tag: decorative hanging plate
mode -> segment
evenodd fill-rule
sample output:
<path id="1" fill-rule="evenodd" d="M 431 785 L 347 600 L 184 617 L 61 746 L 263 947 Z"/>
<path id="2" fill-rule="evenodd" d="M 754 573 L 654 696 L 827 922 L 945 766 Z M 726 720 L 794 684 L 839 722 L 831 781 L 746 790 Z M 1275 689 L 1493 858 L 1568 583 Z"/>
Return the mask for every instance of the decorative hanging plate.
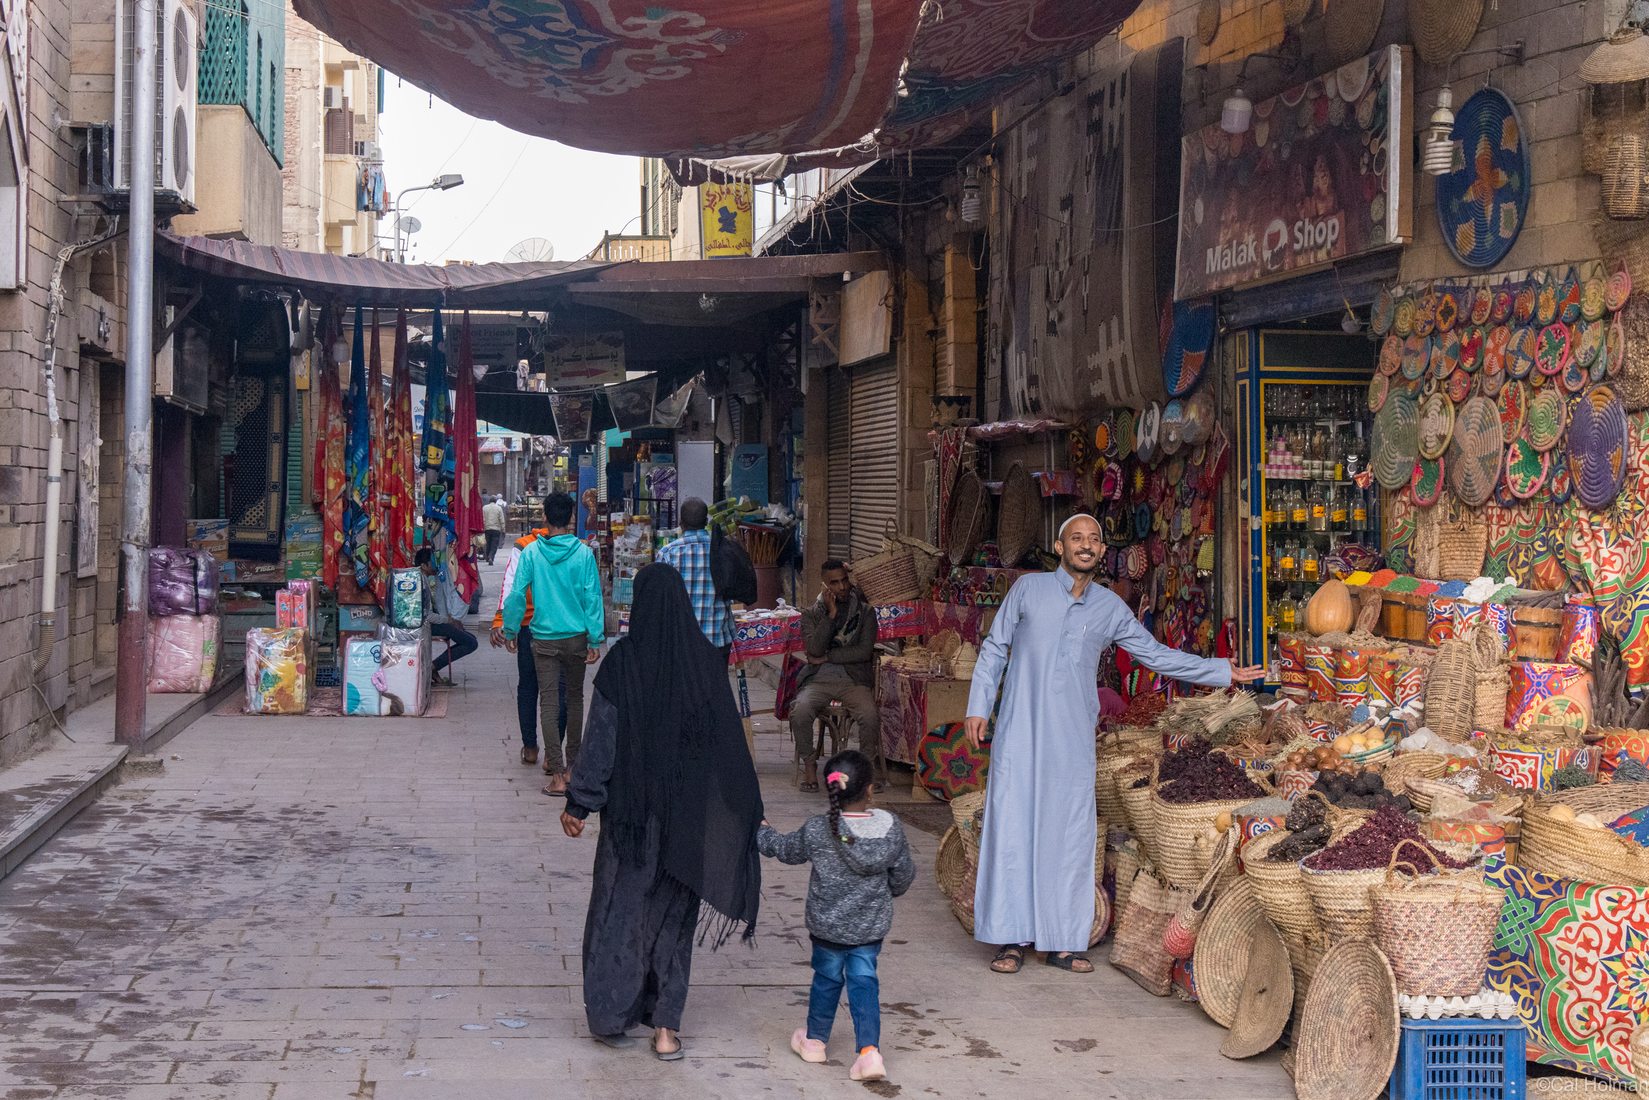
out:
<path id="1" fill-rule="evenodd" d="M 1580 318 L 1582 312 L 1580 280 L 1575 268 L 1571 266 L 1557 287 L 1557 319 L 1566 324 L 1571 324 Z"/>
<path id="2" fill-rule="evenodd" d="M 1624 406 L 1611 387 L 1599 385 L 1591 388 L 1575 406 L 1567 434 L 1568 466 L 1577 499 L 1588 508 L 1606 508 L 1618 496 L 1625 479 L 1627 456 L 1628 424 Z"/>
<path id="3" fill-rule="evenodd" d="M 1153 400 L 1150 405 L 1141 413 L 1136 426 L 1136 443 L 1135 452 L 1142 461 L 1150 462 L 1156 455 L 1162 412 L 1160 404 Z"/>
<path id="4" fill-rule="evenodd" d="M 1498 480 L 1505 450 L 1505 439 L 1499 412 L 1494 401 L 1479 396 L 1463 403 L 1457 412 L 1452 441 L 1445 458 L 1449 487 L 1457 498 L 1475 508 L 1489 499 Z"/>
<path id="5" fill-rule="evenodd" d="M 1415 504 L 1425 508 L 1436 503 L 1440 497 L 1444 481 L 1444 463 L 1441 458 L 1431 459 L 1422 458 L 1415 463 L 1411 479 L 1410 492 Z"/>
<path id="6" fill-rule="evenodd" d="M 1497 407 L 1502 427 L 1503 438 L 1507 440 L 1515 439 L 1520 436 L 1526 415 L 1526 390 L 1523 382 L 1510 378 L 1497 396 Z"/>
<path id="7" fill-rule="evenodd" d="M 1529 399 L 1525 415 L 1523 436 L 1537 451 L 1546 452 L 1556 446 L 1562 436 L 1566 421 L 1567 403 L 1562 393 L 1554 387 L 1545 387 L 1537 392 Z"/>
<path id="8" fill-rule="evenodd" d="M 1392 326 L 1392 332 L 1401 337 L 1407 337 L 1412 334 L 1414 326 L 1417 308 L 1414 298 L 1408 294 L 1397 298 L 1394 310 Z"/>
<path id="9" fill-rule="evenodd" d="M 1610 321 L 1605 343 L 1606 369 L 1606 376 L 1610 378 L 1618 377 L 1624 365 L 1628 347 L 1628 339 L 1621 315 L 1617 313 Z"/>
<path id="10" fill-rule="evenodd" d="M 1123 487 L 1124 481 L 1122 468 L 1114 463 L 1096 469 L 1102 470 L 1098 486 L 1098 496 L 1100 500 L 1109 501 L 1116 501 L 1120 499 L 1123 493 Z"/>
<path id="11" fill-rule="evenodd" d="M 1550 453 L 1536 450 L 1525 437 L 1513 441 L 1508 449 L 1505 466 L 1505 480 L 1508 491 L 1518 500 L 1526 500 L 1535 495 L 1546 481 L 1550 468 Z"/>
<path id="12" fill-rule="evenodd" d="M 1434 288 L 1428 288 L 1418 296 L 1416 305 L 1415 332 L 1423 336 L 1431 336 L 1436 328 L 1436 319 L 1439 297 L 1438 291 Z"/>
<path id="13" fill-rule="evenodd" d="M 1547 491 L 1549 503 L 1561 506 L 1569 501 L 1572 494 L 1573 483 L 1568 463 L 1554 460 L 1548 480 Z"/>
<path id="14" fill-rule="evenodd" d="M 1571 327 L 1570 336 L 1572 358 L 1588 371 L 1601 358 L 1607 334 L 1607 328 L 1603 322 L 1583 319 Z"/>
<path id="15" fill-rule="evenodd" d="M 1548 377 L 1558 375 L 1568 363 L 1570 356 L 1570 340 L 1568 327 L 1560 322 L 1554 322 L 1542 328 L 1536 340 L 1535 351 L 1535 365 L 1540 373 Z"/>
<path id="16" fill-rule="evenodd" d="M 1477 377 L 1479 381 L 1479 391 L 1482 395 L 1493 398 L 1500 393 L 1504 385 L 1510 380 L 1508 375 L 1503 371 L 1490 373 L 1486 372 L 1480 372 Z"/>
<path id="17" fill-rule="evenodd" d="M 1387 398 L 1390 386 L 1390 379 L 1384 374 L 1376 373 L 1371 379 L 1368 389 L 1367 399 L 1370 412 L 1378 412 Z"/>
<path id="18" fill-rule="evenodd" d="M 1494 288 L 1490 318 L 1492 324 L 1505 324 L 1511 319 L 1516 292 L 1516 288 L 1509 280 Z"/>
<path id="19" fill-rule="evenodd" d="M 1142 503 L 1136 506 L 1133 518 L 1133 527 L 1135 538 L 1141 540 L 1147 538 L 1150 534 L 1152 522 L 1152 512 L 1150 506 Z"/>
<path id="20" fill-rule="evenodd" d="M 1505 358 L 1506 370 L 1513 379 L 1521 379 L 1527 377 L 1533 369 L 1537 344 L 1536 330 L 1531 327 L 1518 327 L 1512 331 Z"/>
<path id="21" fill-rule="evenodd" d="M 1586 387 L 1591 380 L 1589 370 L 1576 359 L 1570 357 L 1562 372 L 1557 378 L 1558 385 L 1567 394 L 1577 394 Z"/>
<path id="22" fill-rule="evenodd" d="M 1527 325 L 1533 322 L 1540 285 L 1540 276 L 1531 273 L 1517 287 L 1514 298 L 1513 318 L 1518 325 Z"/>
<path id="23" fill-rule="evenodd" d="M 1433 393 L 1422 400 L 1419 413 L 1418 441 L 1417 452 L 1420 459 L 1437 459 L 1447 450 L 1452 434 L 1454 418 L 1454 405 L 1443 393 Z"/>
<path id="24" fill-rule="evenodd" d="M 1459 366 L 1469 372 L 1476 371 L 1481 364 L 1486 338 L 1485 331 L 1481 327 L 1472 326 L 1465 329 L 1460 336 Z"/>
<path id="25" fill-rule="evenodd" d="M 1382 341 L 1378 358 L 1378 373 L 1389 376 L 1395 374 L 1400 369 L 1403 346 L 1403 340 L 1394 333 L 1388 333 Z"/>
<path id="26" fill-rule="evenodd" d="M 1411 380 L 1418 379 L 1423 376 L 1428 368 L 1432 350 L 1432 344 L 1429 338 L 1417 335 L 1411 335 L 1404 340 L 1400 362 L 1400 369 L 1403 376 Z"/>
<path id="27" fill-rule="evenodd" d="M 1211 435 L 1215 420 L 1214 400 L 1211 392 L 1205 389 L 1185 399 L 1183 435 L 1187 445 L 1195 447 L 1205 443 Z"/>
<path id="28" fill-rule="evenodd" d="M 1370 311 L 1370 329 L 1374 335 L 1383 337 L 1391 331 L 1395 316 L 1397 297 L 1391 288 L 1383 288 L 1377 294 Z"/>
<path id="29" fill-rule="evenodd" d="M 918 745 L 917 756 L 918 779 L 923 788 L 947 802 L 961 795 L 981 791 L 985 787 L 989 762 L 989 742 L 984 742 L 976 750 L 966 735 L 963 723 L 953 722 L 936 726 L 924 735 Z"/>
<path id="30" fill-rule="evenodd" d="M 1410 395 L 1394 393 L 1389 395 L 1375 419 L 1372 431 L 1371 468 L 1377 481 L 1384 489 L 1397 490 L 1411 481 L 1413 465 L 1417 456 L 1419 409 L 1418 403 Z"/>
<path id="31" fill-rule="evenodd" d="M 1122 408 L 1117 412 L 1113 428 L 1117 457 L 1128 458 L 1133 454 L 1136 443 L 1136 421 L 1134 409 Z"/>
<path id="32" fill-rule="evenodd" d="M 1589 321 L 1597 321 L 1605 314 L 1607 299 L 1607 283 L 1601 275 L 1594 275 L 1583 282 L 1580 289 L 1580 316 Z"/>
<path id="33" fill-rule="evenodd" d="M 1450 400 L 1457 404 L 1465 400 L 1472 393 L 1473 375 L 1458 367 L 1445 381 L 1444 390 Z"/>
<path id="34" fill-rule="evenodd" d="M 1464 155 L 1457 157 L 1458 168 L 1437 178 L 1437 219 L 1446 244 L 1458 260 L 1469 267 L 1488 268 L 1502 260 L 1516 242 L 1525 218 L 1531 185 L 1529 152 L 1514 103 L 1495 88 L 1481 88 L 1457 108 L 1451 138 Z"/>
<path id="35" fill-rule="evenodd" d="M 1212 302 L 1204 301 L 1176 302 L 1173 308 L 1172 330 L 1162 363 L 1164 383 L 1170 397 L 1180 397 L 1192 391 L 1201 379 L 1214 336 L 1215 312 Z"/>
<path id="36" fill-rule="evenodd" d="M 1559 305 L 1559 285 L 1557 280 L 1549 271 L 1540 276 L 1536 299 L 1534 322 L 1542 327 L 1550 325 L 1558 321 Z"/>
<path id="37" fill-rule="evenodd" d="M 1469 317 L 1472 324 L 1480 327 L 1488 324 L 1493 310 L 1493 293 L 1485 286 L 1476 288 L 1472 293 L 1470 313 Z"/>
<path id="38" fill-rule="evenodd" d="M 1087 467 L 1089 460 L 1089 446 L 1086 433 L 1079 429 L 1074 429 L 1069 432 L 1067 439 L 1067 455 L 1071 466 L 1079 470 Z"/>
<path id="39" fill-rule="evenodd" d="M 1099 453 L 1110 457 L 1114 457 L 1112 431 L 1112 425 L 1109 418 L 1102 418 L 1097 423 L 1094 430 L 1093 443 L 1095 450 Z"/>
<path id="40" fill-rule="evenodd" d="M 1436 315 L 1436 327 L 1439 332 L 1452 332 L 1460 315 L 1460 305 L 1457 290 L 1450 288 L 1444 290 L 1439 294 Z"/>
<path id="41" fill-rule="evenodd" d="M 1482 369 L 1485 373 L 1494 374 L 1503 372 L 1505 368 L 1505 356 L 1512 338 L 1511 329 L 1500 323 L 1486 330 L 1482 360 Z"/>
<path id="42" fill-rule="evenodd" d="M 1158 448 L 1162 456 L 1171 456 L 1177 453 L 1184 444 L 1184 404 L 1178 399 L 1172 399 L 1163 407 L 1161 423 L 1158 439 Z"/>
<path id="43" fill-rule="evenodd" d="M 1617 312 L 1624 308 L 1630 296 L 1632 288 L 1631 276 L 1624 266 L 1608 278 L 1605 297 L 1605 307 L 1610 312 Z"/>
<path id="44" fill-rule="evenodd" d="M 1454 370 L 1462 365 L 1462 342 L 1460 334 L 1449 330 L 1437 337 L 1435 341 L 1436 352 L 1433 357 L 1433 372 L 1436 377 L 1445 378 Z"/>

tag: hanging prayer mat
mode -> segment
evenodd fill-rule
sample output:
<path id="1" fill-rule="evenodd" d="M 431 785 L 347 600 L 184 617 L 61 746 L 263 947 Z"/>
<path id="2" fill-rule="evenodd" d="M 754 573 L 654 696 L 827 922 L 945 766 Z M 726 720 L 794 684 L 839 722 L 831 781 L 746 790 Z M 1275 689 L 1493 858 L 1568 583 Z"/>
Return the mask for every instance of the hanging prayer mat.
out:
<path id="1" fill-rule="evenodd" d="M 1555 388 L 1548 386 L 1536 391 L 1529 401 L 1525 416 L 1524 437 L 1538 451 L 1549 451 L 1557 445 L 1564 431 L 1567 415 L 1567 403 L 1562 393 Z"/>
<path id="2" fill-rule="evenodd" d="M 1479 506 L 1489 500 L 1498 479 L 1506 445 L 1500 417 L 1492 400 L 1477 396 L 1460 406 L 1446 460 L 1449 487 L 1456 497 L 1468 505 Z"/>
<path id="3" fill-rule="evenodd" d="M 936 726 L 924 735 L 917 747 L 918 778 L 925 790 L 948 802 L 961 795 L 981 791 L 985 788 L 989 762 L 989 742 L 977 750 L 971 747 L 965 734 L 963 723 L 954 722 Z"/>
<path id="4" fill-rule="evenodd" d="M 1392 394 L 1377 413 L 1373 429 L 1373 444 L 1371 467 L 1378 482 L 1383 488 L 1395 490 L 1409 484 L 1418 450 L 1419 407 L 1416 401 L 1406 395 Z"/>
<path id="5" fill-rule="evenodd" d="M 1568 468 L 1578 500 L 1588 508 L 1605 508 L 1615 500 L 1625 479 L 1628 429 L 1625 411 L 1620 401 L 1609 387 L 1601 385 L 1591 388 L 1575 406 L 1573 423 L 1567 428 Z"/>

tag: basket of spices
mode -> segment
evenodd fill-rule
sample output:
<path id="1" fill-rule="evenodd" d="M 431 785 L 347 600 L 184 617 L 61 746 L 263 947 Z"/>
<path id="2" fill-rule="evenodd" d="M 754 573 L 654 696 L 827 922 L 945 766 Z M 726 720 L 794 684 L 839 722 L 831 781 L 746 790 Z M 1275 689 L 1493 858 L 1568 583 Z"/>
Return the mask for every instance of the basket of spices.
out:
<path id="1" fill-rule="evenodd" d="M 1216 836 L 1216 824 L 1223 813 L 1229 828 L 1231 813 L 1269 792 L 1253 781 L 1241 766 L 1222 754 L 1213 752 L 1207 741 L 1198 740 L 1165 755 L 1159 766 L 1150 811 L 1155 829 L 1156 863 L 1159 871 L 1172 886 L 1195 887 L 1210 868 Z"/>
<path id="2" fill-rule="evenodd" d="M 1393 804 L 1376 811 L 1363 822 L 1316 854 L 1302 860 L 1300 871 L 1318 921 L 1330 945 L 1351 938 L 1371 939 L 1374 931 L 1374 913 L 1369 890 L 1384 880 L 1388 864 L 1400 842 L 1406 841 L 1423 846 L 1445 867 L 1457 870 L 1466 866 L 1465 862 L 1429 846 L 1415 823 Z"/>
<path id="3" fill-rule="evenodd" d="M 1153 759 L 1130 764 L 1117 771 L 1116 781 L 1127 824 L 1136 839 L 1141 855 L 1154 866 L 1156 858 L 1156 831 L 1152 797 L 1157 760 Z"/>

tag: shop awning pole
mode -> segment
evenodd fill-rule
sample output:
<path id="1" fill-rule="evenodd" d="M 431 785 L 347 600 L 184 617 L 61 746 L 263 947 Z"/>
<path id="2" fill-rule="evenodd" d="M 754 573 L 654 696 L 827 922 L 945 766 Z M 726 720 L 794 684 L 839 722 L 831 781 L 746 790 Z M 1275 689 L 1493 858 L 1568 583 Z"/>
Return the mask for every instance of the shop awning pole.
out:
<path id="1" fill-rule="evenodd" d="M 121 527 L 121 615 L 118 627 L 115 736 L 117 741 L 137 749 L 144 741 L 146 720 L 146 668 L 148 613 L 148 553 L 151 530 L 152 415 L 155 139 L 156 75 L 156 0 L 135 0 L 131 100 L 126 119 L 130 190 L 126 357 L 124 399 L 124 455 Z"/>

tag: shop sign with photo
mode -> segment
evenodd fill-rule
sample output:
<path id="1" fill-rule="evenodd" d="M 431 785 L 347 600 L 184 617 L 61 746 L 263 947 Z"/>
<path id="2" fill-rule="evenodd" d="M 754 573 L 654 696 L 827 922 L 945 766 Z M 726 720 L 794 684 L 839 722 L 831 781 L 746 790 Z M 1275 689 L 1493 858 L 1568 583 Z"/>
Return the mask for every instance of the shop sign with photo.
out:
<path id="1" fill-rule="evenodd" d="M 555 388 L 602 385 L 623 382 L 626 377 L 624 335 L 622 331 L 595 333 L 555 334 L 547 338 L 545 354 L 549 386 Z"/>
<path id="2" fill-rule="evenodd" d="M 584 443 L 590 441 L 593 415 L 593 395 L 589 392 L 563 394 L 551 392 L 549 399 L 556 426 L 556 436 L 561 443 Z"/>
<path id="3" fill-rule="evenodd" d="M 1229 288 L 1287 276 L 1408 241 L 1412 234 L 1410 143 L 1413 82 L 1405 49 L 1394 45 L 1253 105 L 1252 118 L 1245 132 L 1232 134 L 1216 123 L 1184 137 L 1182 152 L 1176 299 L 1196 298 Z"/>
<path id="4" fill-rule="evenodd" d="M 617 428 L 628 432 L 652 425 L 657 389 L 657 375 L 650 376 L 606 389 L 605 394 Z"/>

